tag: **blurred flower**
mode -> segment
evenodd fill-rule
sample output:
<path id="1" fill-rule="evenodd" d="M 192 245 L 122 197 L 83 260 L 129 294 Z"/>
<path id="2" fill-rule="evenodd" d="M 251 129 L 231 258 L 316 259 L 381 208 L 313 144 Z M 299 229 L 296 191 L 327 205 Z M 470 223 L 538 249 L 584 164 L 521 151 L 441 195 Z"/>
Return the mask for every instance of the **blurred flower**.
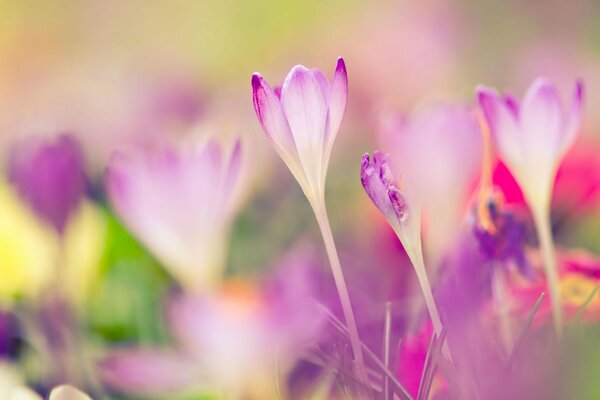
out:
<path id="1" fill-rule="evenodd" d="M 576 83 L 572 101 L 568 111 L 564 110 L 556 89 L 549 82 L 538 78 L 530 87 L 520 105 L 514 97 L 500 95 L 492 89 L 481 87 L 477 90 L 479 103 L 488 123 L 501 157 L 513 173 L 532 208 L 544 206 L 549 202 L 555 176 L 559 163 L 573 143 L 580 128 L 583 103 L 583 86 L 581 82 Z"/>
<path id="2" fill-rule="evenodd" d="M 106 175 L 106 186 L 111 203 L 125 223 L 133 232 L 165 266 L 184 288 L 196 291 L 216 283 L 220 278 L 224 265 L 227 234 L 237 204 L 236 190 L 242 159 L 240 141 L 236 142 L 230 156 L 224 160 L 221 146 L 211 140 L 201 149 L 182 149 L 163 143 L 155 149 L 138 149 L 129 153 L 117 153 L 112 157 Z"/>
<path id="3" fill-rule="evenodd" d="M 21 297 L 32 298 L 38 295 L 52 276 L 55 258 L 55 242 L 56 236 L 48 226 L 41 224 L 30 208 L 23 204 L 12 186 L 5 182 L 0 181 L 0 233 L 0 254 L 2 258 L 0 265 L 0 272 L 3 277 L 0 281 L 0 298 L 3 303 L 11 303 L 16 298 Z"/>
<path id="4" fill-rule="evenodd" d="M 297 254 L 283 261 L 274 280 L 268 282 L 260 289 L 239 281 L 227 281 L 218 293 L 208 296 L 180 296 L 174 299 L 169 308 L 170 327 L 178 345 L 177 349 L 132 349 L 118 351 L 104 362 L 102 367 L 106 383 L 124 393 L 159 396 L 187 393 L 217 392 L 226 394 L 228 398 L 266 399 L 276 396 L 277 391 L 275 383 L 279 376 L 283 379 L 302 353 L 317 337 L 323 317 L 311 304 L 314 286 L 306 269 L 308 265 Z"/>
<path id="5" fill-rule="evenodd" d="M 543 264 L 547 275 L 552 303 L 556 334 L 561 335 L 563 322 L 556 263 L 550 221 L 550 207 L 552 190 L 558 165 L 575 140 L 581 124 L 583 101 L 583 87 L 581 81 L 576 83 L 573 98 L 569 110 L 565 112 L 556 89 L 552 84 L 540 78 L 531 85 L 521 105 L 511 96 L 501 96 L 495 91 L 482 87 L 477 88 L 479 104 L 486 118 L 500 154 L 515 177 L 523 193 L 532 212 L 544 260 Z"/>
<path id="6" fill-rule="evenodd" d="M 92 400 L 89 396 L 75 388 L 68 385 L 62 385 L 53 389 L 49 395 L 48 400 Z M 42 400 L 42 397 L 30 389 L 25 387 L 17 387 L 12 392 L 8 400 Z"/>
<path id="7" fill-rule="evenodd" d="M 450 245 L 456 229 L 463 217 L 474 181 L 480 171 L 482 147 L 481 133 L 473 113 L 465 107 L 457 105 L 438 105 L 426 109 L 406 119 L 394 117 L 385 117 L 381 119 L 379 137 L 380 145 L 388 151 L 405 177 L 409 175 L 416 195 L 423 209 L 425 239 L 425 246 L 431 253 L 435 264 L 445 249 Z"/>
<path id="8" fill-rule="evenodd" d="M 64 232 L 68 219 L 83 197 L 86 185 L 85 168 L 83 156 L 79 145 L 72 136 L 63 134 L 52 139 L 37 137 L 30 137 L 18 144 L 13 150 L 10 156 L 8 171 L 10 179 L 16 186 L 20 195 L 24 197 L 30 205 L 40 217 L 50 223 L 60 234 Z"/>
<path id="9" fill-rule="evenodd" d="M 273 90 L 260 74 L 256 73 L 252 76 L 253 98 L 256 113 L 265 133 L 278 153 L 299 183 L 311 203 L 320 200 L 324 195 L 325 179 L 332 148 L 343 118 L 347 100 L 348 85 L 346 67 L 343 59 L 339 58 L 333 78 L 331 82 L 317 69 L 310 70 L 300 64 L 291 70 L 280 89 Z"/>

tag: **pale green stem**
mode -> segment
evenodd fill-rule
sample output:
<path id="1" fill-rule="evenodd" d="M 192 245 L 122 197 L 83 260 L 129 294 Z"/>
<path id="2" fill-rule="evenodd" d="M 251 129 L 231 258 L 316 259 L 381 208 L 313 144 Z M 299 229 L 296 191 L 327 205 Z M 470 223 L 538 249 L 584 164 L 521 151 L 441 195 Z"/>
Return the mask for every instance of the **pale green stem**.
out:
<path id="1" fill-rule="evenodd" d="M 349 334 L 352 351 L 354 356 L 356 372 L 358 376 L 363 382 L 367 382 L 367 375 L 357 327 L 349 295 L 333 237 L 326 209 L 324 199 L 316 204 L 311 203 L 322 235 L 335 283 L 337 289 Z"/>
<path id="2" fill-rule="evenodd" d="M 435 332 L 438 337 L 440 336 L 443 328 L 438 309 L 434 299 L 429 280 L 425 268 L 421 246 L 417 245 L 415 249 L 406 251 L 412 263 L 425 300 L 426 306 L 430 315 Z"/>
<path id="3" fill-rule="evenodd" d="M 558 338 L 562 338 L 563 318 L 562 303 L 560 295 L 559 280 L 554 245 L 551 228 L 549 207 L 532 207 L 532 212 L 542 255 L 550 296 L 553 314 L 555 330 Z"/>
<path id="4" fill-rule="evenodd" d="M 391 303 L 386 301 L 385 308 L 384 333 L 383 338 L 383 361 L 386 368 L 390 371 L 390 350 L 391 328 Z M 384 400 L 392 400 L 389 383 L 390 384 L 388 375 L 384 373 Z"/>

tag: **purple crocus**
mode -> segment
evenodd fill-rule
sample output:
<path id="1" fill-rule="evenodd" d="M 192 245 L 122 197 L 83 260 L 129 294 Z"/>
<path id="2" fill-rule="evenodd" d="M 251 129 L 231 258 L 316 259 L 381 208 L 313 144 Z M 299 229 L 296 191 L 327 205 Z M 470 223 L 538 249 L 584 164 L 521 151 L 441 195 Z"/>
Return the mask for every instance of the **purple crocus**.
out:
<path id="1" fill-rule="evenodd" d="M 309 69 L 301 65 L 295 66 L 288 74 L 280 90 L 274 90 L 258 72 L 252 76 L 253 98 L 255 111 L 263 129 L 275 149 L 297 180 L 310 201 L 318 201 L 323 196 L 326 174 L 333 145 L 342 121 L 347 101 L 348 85 L 346 67 L 343 59 L 339 57 L 336 69 L 331 82 L 318 69 Z"/>
<path id="2" fill-rule="evenodd" d="M 184 149 L 164 142 L 152 149 L 140 149 L 126 153 L 115 153 L 111 160 L 106 175 L 106 186 L 111 203 L 125 223 L 138 238 L 163 264 L 184 288 L 193 291 L 201 290 L 216 283 L 220 280 L 224 262 L 227 235 L 237 203 L 237 184 L 242 162 L 241 143 L 237 141 L 229 157 L 224 159 L 221 146 L 213 140 L 200 149 Z"/>
<path id="3" fill-rule="evenodd" d="M 81 148 L 73 136 L 67 134 L 63 134 L 53 138 L 30 137 L 17 144 L 13 149 L 9 158 L 8 172 L 9 178 L 15 185 L 19 193 L 30 205 L 39 217 L 51 224 L 62 235 L 72 212 L 78 205 L 82 199 L 86 188 L 85 165 Z"/>

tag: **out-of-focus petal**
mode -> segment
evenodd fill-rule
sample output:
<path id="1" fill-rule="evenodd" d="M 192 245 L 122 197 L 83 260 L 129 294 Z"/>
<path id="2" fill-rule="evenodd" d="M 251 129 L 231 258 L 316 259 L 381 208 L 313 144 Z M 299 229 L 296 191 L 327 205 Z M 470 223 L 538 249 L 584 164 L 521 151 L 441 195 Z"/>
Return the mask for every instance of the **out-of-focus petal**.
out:
<path id="1" fill-rule="evenodd" d="M 43 400 L 42 397 L 32 390 L 26 387 L 18 387 L 14 389 L 13 389 L 8 400 Z"/>
<path id="2" fill-rule="evenodd" d="M 67 385 L 62 385 L 52 390 L 49 396 L 49 400 L 92 400 L 89 396 L 77 389 L 71 386 Z"/>
<path id="3" fill-rule="evenodd" d="M 544 162 L 552 162 L 554 157 L 562 143 L 564 128 L 564 114 L 561 102 L 556 89 L 552 84 L 539 77 L 530 87 L 523 100 L 520 118 L 522 132 L 527 132 L 521 138 L 523 145 L 523 151 L 527 153 L 527 157 L 532 157 L 537 161 Z M 548 168 L 544 165 L 539 168 Z"/>
<path id="4" fill-rule="evenodd" d="M 564 134 L 561 145 L 561 152 L 566 152 L 573 144 L 581 128 L 583 110 L 584 92 L 584 88 L 582 80 L 578 80 L 575 84 L 573 95 L 566 119 L 566 125 Z"/>
<path id="5" fill-rule="evenodd" d="M 511 101 L 507 102 L 494 90 L 479 86 L 477 89 L 477 95 L 479 104 L 485 116 L 492 134 L 500 152 L 510 162 L 520 162 L 524 156 L 519 142 L 523 139 L 519 136 L 517 116 L 515 114 L 515 103 Z"/>
<path id="6" fill-rule="evenodd" d="M 177 353 L 167 350 L 147 349 L 145 350 L 122 350 L 115 353 L 103 361 L 101 367 L 102 379 L 106 385 L 120 392 L 141 395 L 160 395 L 171 396 L 177 393 L 196 387 L 201 387 L 202 374 L 194 363 L 187 358 Z"/>

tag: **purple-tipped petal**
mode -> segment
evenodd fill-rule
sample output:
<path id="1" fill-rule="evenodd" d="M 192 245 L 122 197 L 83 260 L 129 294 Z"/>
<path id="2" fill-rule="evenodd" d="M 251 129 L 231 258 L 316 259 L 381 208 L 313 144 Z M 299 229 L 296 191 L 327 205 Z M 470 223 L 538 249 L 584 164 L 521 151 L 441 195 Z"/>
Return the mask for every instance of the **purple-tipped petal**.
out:
<path id="1" fill-rule="evenodd" d="M 519 141 L 519 122 L 516 115 L 514 111 L 518 105 L 509 98 L 505 99 L 494 90 L 479 85 L 476 90 L 477 94 L 478 102 L 488 124 L 491 133 L 502 157 L 511 160 L 521 159 L 522 153 Z"/>
<path id="2" fill-rule="evenodd" d="M 336 137 L 342 122 L 346 107 L 348 92 L 348 83 L 346 66 L 343 58 L 339 58 L 333 78 L 331 86 L 331 93 L 329 101 L 329 123 L 327 135 L 327 141 L 332 144 Z"/>
<path id="3" fill-rule="evenodd" d="M 278 152 L 282 152 L 288 156 L 296 152 L 296 146 L 287 120 L 282 108 L 280 101 L 280 96 L 269 85 L 260 74 L 256 73 L 252 75 L 253 98 L 254 107 L 257 116 L 265 133 L 275 146 Z"/>
<path id="4" fill-rule="evenodd" d="M 571 147 L 579 132 L 581 127 L 583 110 L 584 94 L 584 86 L 582 80 L 577 80 L 575 84 L 573 95 L 566 119 L 566 124 L 565 131 L 562 143 L 562 148 L 561 150 L 563 154 Z"/>

